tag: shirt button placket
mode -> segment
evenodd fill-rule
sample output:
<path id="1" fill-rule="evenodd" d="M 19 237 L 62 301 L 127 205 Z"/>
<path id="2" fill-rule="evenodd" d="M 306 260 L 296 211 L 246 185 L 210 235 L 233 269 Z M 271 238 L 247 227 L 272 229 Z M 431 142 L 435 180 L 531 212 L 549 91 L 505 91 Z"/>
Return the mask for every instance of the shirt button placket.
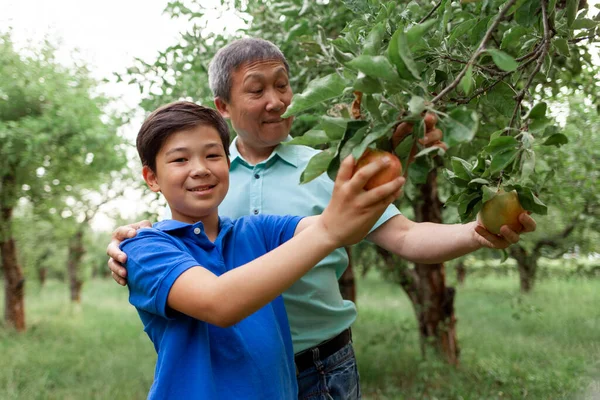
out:
<path id="1" fill-rule="evenodd" d="M 253 215 L 257 215 L 261 213 L 262 209 L 262 186 L 264 170 L 262 164 L 254 167 L 252 173 L 252 177 L 250 199 L 250 213 Z"/>

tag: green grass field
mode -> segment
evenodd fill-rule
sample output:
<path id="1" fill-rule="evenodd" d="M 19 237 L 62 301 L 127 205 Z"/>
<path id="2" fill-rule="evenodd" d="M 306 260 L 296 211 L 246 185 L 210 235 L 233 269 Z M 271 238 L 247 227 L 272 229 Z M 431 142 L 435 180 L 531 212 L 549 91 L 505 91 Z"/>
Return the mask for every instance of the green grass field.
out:
<path id="1" fill-rule="evenodd" d="M 461 361 L 460 368 L 451 368 L 439 362 L 421 359 L 413 310 L 400 287 L 383 281 L 374 274 L 359 281 L 359 318 L 353 329 L 364 399 L 600 399 L 600 280 L 546 280 L 539 282 L 533 294 L 525 298 L 519 296 L 517 277 L 468 278 L 464 287 L 459 288 L 456 303 Z M 144 399 L 152 380 L 155 354 L 134 309 L 127 303 L 127 290 L 109 281 L 96 280 L 85 284 L 82 305 L 74 306 L 69 303 L 67 285 L 52 281 L 41 290 L 32 283 L 28 288 L 26 305 L 28 330 L 24 335 L 4 329 L 0 329 L 0 399 L 61 399 Z"/>

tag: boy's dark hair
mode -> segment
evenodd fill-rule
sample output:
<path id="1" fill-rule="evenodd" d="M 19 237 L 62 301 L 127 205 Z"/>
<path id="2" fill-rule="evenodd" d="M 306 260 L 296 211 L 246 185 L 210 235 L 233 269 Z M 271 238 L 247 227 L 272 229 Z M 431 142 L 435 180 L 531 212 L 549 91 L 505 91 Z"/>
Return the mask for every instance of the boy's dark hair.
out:
<path id="1" fill-rule="evenodd" d="M 229 158 L 229 152 L 230 136 L 227 124 L 221 115 L 215 110 L 186 101 L 178 101 L 162 106 L 150 114 L 143 123 L 137 136 L 136 145 L 142 164 L 149 167 L 152 171 L 156 171 L 156 157 L 167 138 L 174 133 L 201 125 L 211 126 L 217 130 L 223 145 L 226 154 Z"/>

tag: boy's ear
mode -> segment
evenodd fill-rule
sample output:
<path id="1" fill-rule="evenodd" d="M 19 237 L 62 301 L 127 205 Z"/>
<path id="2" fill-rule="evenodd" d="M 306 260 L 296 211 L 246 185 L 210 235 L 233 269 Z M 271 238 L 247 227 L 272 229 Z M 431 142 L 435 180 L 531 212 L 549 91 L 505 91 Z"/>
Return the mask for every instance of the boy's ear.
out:
<path id="1" fill-rule="evenodd" d="M 228 104 L 219 97 L 215 97 L 214 102 L 216 108 L 219 112 L 223 118 L 230 118 L 230 115 L 228 109 Z"/>
<path id="2" fill-rule="evenodd" d="M 154 192 L 160 192 L 160 187 L 157 181 L 157 177 L 155 173 L 149 166 L 145 165 L 144 164 L 142 171 L 143 177 L 147 184 L 150 189 Z"/>

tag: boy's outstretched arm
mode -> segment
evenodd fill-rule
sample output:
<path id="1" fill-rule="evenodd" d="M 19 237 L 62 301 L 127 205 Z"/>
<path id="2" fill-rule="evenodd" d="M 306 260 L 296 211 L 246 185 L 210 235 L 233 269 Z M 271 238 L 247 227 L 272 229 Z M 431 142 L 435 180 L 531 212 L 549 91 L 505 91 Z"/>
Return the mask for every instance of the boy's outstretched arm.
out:
<path id="1" fill-rule="evenodd" d="M 320 216 L 302 219 L 293 238 L 270 252 L 251 262 L 217 277 L 206 269 L 199 267 L 189 269 L 178 277 L 170 291 L 167 300 L 169 307 L 193 317 L 222 327 L 232 325 L 261 308 L 288 288 L 322 259 L 336 248 L 356 243 L 363 239 L 388 206 L 399 196 L 404 179 L 401 178 L 365 192 L 363 188 L 367 181 L 385 165 L 383 160 L 369 165 L 352 176 L 354 161 L 350 156 L 341 165 L 335 184 L 332 198 L 330 203 Z"/>

